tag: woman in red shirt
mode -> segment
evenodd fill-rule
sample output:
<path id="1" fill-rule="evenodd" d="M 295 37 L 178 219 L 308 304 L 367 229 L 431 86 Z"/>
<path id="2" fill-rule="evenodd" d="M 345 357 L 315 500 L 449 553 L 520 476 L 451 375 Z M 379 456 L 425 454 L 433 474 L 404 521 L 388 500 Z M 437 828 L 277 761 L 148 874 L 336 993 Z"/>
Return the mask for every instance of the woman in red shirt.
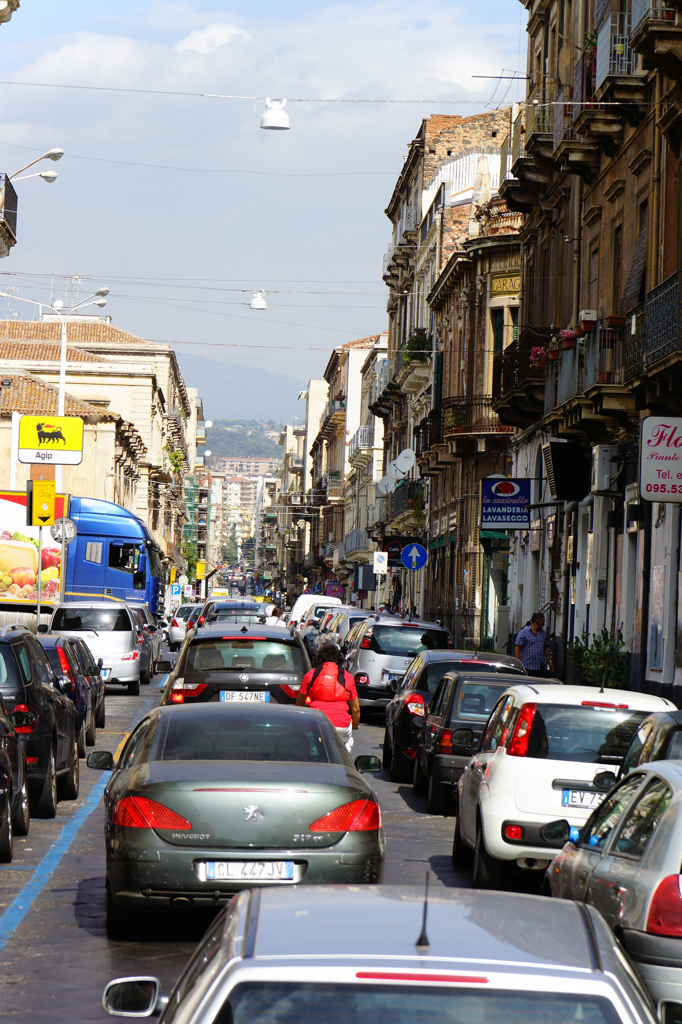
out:
<path id="1" fill-rule="evenodd" d="M 296 702 L 297 706 L 304 706 L 309 696 L 311 708 L 322 710 L 335 728 L 349 753 L 353 745 L 352 730 L 359 729 L 360 715 L 360 707 L 353 677 L 343 669 L 343 656 L 336 644 L 326 643 L 317 652 L 317 667 L 304 675 Z"/>

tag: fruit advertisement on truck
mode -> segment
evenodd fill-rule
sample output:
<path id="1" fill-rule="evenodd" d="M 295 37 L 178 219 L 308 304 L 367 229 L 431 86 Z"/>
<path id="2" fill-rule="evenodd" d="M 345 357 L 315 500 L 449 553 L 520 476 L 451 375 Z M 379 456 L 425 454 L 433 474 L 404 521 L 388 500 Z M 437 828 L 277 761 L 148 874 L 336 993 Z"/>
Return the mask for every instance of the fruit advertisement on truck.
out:
<path id="1" fill-rule="evenodd" d="M 26 494 L 0 490 L 0 603 L 4 601 L 33 603 L 37 602 L 39 528 L 26 526 Z M 43 527 L 40 582 L 41 586 L 41 602 L 58 603 L 60 598 L 61 574 L 61 545 L 53 541 L 48 527 Z M 55 517 L 63 517 L 66 513 L 66 495 L 56 495 Z"/>

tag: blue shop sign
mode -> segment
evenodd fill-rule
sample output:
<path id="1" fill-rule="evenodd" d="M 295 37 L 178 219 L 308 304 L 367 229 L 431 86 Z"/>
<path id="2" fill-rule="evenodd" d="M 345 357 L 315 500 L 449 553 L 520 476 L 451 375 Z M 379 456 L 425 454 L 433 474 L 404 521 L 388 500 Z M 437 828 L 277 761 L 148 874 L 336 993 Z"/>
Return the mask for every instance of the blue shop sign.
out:
<path id="1" fill-rule="evenodd" d="M 527 479 L 501 478 L 485 478 L 480 483 L 480 504 L 481 516 L 480 529 L 515 530 L 528 530 L 530 526 L 530 489 L 531 481 Z"/>

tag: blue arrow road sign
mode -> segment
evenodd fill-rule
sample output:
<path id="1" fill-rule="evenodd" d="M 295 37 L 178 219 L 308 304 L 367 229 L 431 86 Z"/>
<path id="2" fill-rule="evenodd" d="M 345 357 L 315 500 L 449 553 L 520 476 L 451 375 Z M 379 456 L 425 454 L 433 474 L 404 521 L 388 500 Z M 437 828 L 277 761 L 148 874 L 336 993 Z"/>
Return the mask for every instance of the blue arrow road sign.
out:
<path id="1" fill-rule="evenodd" d="M 403 564 L 407 569 L 412 570 L 420 569 L 427 563 L 427 551 L 422 545 L 414 543 L 410 543 L 403 549 L 401 558 Z"/>

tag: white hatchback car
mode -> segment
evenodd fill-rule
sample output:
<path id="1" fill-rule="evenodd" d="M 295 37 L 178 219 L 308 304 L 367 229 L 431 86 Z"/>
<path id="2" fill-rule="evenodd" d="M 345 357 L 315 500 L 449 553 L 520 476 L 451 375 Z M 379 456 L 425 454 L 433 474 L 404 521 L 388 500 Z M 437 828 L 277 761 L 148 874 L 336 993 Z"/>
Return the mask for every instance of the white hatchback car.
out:
<path id="1" fill-rule="evenodd" d="M 563 817 L 577 832 L 614 783 L 617 770 L 639 723 L 651 712 L 675 708 L 671 702 L 655 696 L 611 689 L 605 691 L 595 687 L 519 683 L 506 690 L 496 703 L 479 742 L 477 753 L 471 758 L 458 783 L 459 800 L 452 855 L 453 866 L 461 867 L 473 858 L 474 885 L 483 888 L 495 888 L 502 884 L 506 868 L 515 862 L 520 868 L 544 870 L 563 842 L 541 835 L 542 826 Z"/>
<path id="2" fill-rule="evenodd" d="M 199 606 L 195 604 L 185 604 L 180 606 L 175 609 L 170 619 L 170 623 L 168 629 L 168 636 L 169 648 L 171 652 L 177 652 L 185 638 L 188 620 L 193 610 Z"/>

